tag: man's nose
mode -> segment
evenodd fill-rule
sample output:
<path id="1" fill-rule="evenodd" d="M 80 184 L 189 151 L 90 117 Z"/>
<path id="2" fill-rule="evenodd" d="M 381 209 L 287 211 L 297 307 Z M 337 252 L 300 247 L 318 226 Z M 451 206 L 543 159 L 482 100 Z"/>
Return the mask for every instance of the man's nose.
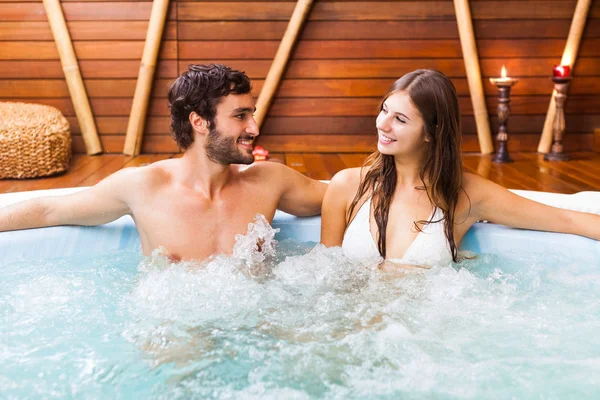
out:
<path id="1" fill-rule="evenodd" d="M 254 117 L 251 117 L 250 120 L 249 124 L 247 128 L 247 133 L 248 133 L 254 136 L 258 136 L 260 134 L 258 125 Z"/>

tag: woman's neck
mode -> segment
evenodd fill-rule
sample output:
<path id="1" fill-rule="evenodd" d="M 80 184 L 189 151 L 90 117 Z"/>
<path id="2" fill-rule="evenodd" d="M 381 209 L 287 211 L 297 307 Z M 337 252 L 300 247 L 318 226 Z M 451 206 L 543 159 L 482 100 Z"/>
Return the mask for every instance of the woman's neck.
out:
<path id="1" fill-rule="evenodd" d="M 421 174 L 424 162 L 421 161 L 421 157 L 408 158 L 404 157 L 395 157 L 394 159 L 396 168 L 397 182 L 397 186 L 408 187 L 419 187 L 423 185 L 423 182 L 421 178 Z"/>

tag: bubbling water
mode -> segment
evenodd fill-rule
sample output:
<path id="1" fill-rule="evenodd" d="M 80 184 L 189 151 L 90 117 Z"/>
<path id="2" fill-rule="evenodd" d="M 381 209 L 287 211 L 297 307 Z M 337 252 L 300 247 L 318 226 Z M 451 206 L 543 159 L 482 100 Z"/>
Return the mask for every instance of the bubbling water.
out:
<path id="1" fill-rule="evenodd" d="M 549 385 L 555 393 L 566 393 L 572 385 L 564 378 L 557 380 L 557 370 L 582 384 L 579 393 L 585 396 L 593 379 L 591 371 L 600 371 L 600 358 L 585 356 L 581 348 L 574 358 L 559 344 L 576 332 L 570 325 L 589 331 L 591 326 L 600 327 L 600 307 L 589 304 L 591 316 L 576 309 L 580 306 L 569 289 L 548 289 L 558 280 L 580 284 L 576 265 L 557 275 L 552 269 L 545 269 L 536 259 L 529 268 L 514 267 L 522 258 L 504 260 L 492 255 L 465 261 L 459 266 L 443 266 L 401 274 L 386 274 L 378 269 L 379 259 L 357 264 L 345 258 L 340 248 L 327 248 L 321 245 L 294 248 L 292 243 L 281 243 L 276 254 L 274 236 L 265 220 L 258 219 L 249 229 L 248 235 L 239 237 L 232 257 L 219 256 L 199 266 L 178 264 L 143 274 L 128 299 L 128 307 L 143 325 L 131 324 L 124 334 L 133 343 L 147 352 L 147 358 L 156 369 L 169 364 L 172 381 L 168 395 L 223 398 L 232 397 L 348 398 L 445 396 L 454 397 L 504 396 L 507 384 L 517 385 L 520 394 L 526 397 Z M 600 352 L 600 340 L 595 339 L 593 348 Z M 549 313 L 550 307 L 564 310 Z"/>

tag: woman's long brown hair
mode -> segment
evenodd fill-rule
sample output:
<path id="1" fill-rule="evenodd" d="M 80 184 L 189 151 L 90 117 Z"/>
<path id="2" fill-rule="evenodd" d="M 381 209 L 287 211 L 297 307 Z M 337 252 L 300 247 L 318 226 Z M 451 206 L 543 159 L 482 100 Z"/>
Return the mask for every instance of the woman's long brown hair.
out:
<path id="1" fill-rule="evenodd" d="M 448 78 L 439 71 L 424 69 L 420 69 L 409 73 L 394 82 L 381 101 L 380 110 L 388 97 L 399 91 L 407 92 L 412 102 L 422 116 L 425 132 L 430 140 L 427 146 L 425 161 L 420 172 L 420 179 L 424 185 L 417 189 L 425 190 L 432 204 L 442 210 L 446 236 L 448 241 L 453 259 L 456 263 L 458 253 L 454 237 L 454 219 L 460 191 L 462 187 L 461 132 L 458 102 L 455 87 Z M 394 156 L 381 154 L 377 151 L 368 157 L 363 166 L 361 183 L 348 211 L 347 218 L 348 225 L 359 202 L 371 193 L 375 219 L 378 229 L 378 248 L 381 255 L 386 258 L 386 232 L 390 207 L 395 191 L 397 180 L 397 174 Z M 433 217 L 428 221 L 415 221 L 415 227 L 420 231 L 424 225 L 434 222 Z"/>

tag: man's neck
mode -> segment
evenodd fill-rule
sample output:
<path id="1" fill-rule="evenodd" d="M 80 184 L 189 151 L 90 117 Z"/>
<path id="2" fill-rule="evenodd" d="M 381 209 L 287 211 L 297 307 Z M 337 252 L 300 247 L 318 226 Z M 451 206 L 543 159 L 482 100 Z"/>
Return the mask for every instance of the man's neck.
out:
<path id="1" fill-rule="evenodd" d="M 189 148 L 183 155 L 180 160 L 181 166 L 179 177 L 181 184 L 192 190 L 202 193 L 209 198 L 211 198 L 220 192 L 230 181 L 233 173 L 236 167 L 235 165 L 222 165 L 211 160 L 207 157 L 205 152 L 197 149 Z"/>

